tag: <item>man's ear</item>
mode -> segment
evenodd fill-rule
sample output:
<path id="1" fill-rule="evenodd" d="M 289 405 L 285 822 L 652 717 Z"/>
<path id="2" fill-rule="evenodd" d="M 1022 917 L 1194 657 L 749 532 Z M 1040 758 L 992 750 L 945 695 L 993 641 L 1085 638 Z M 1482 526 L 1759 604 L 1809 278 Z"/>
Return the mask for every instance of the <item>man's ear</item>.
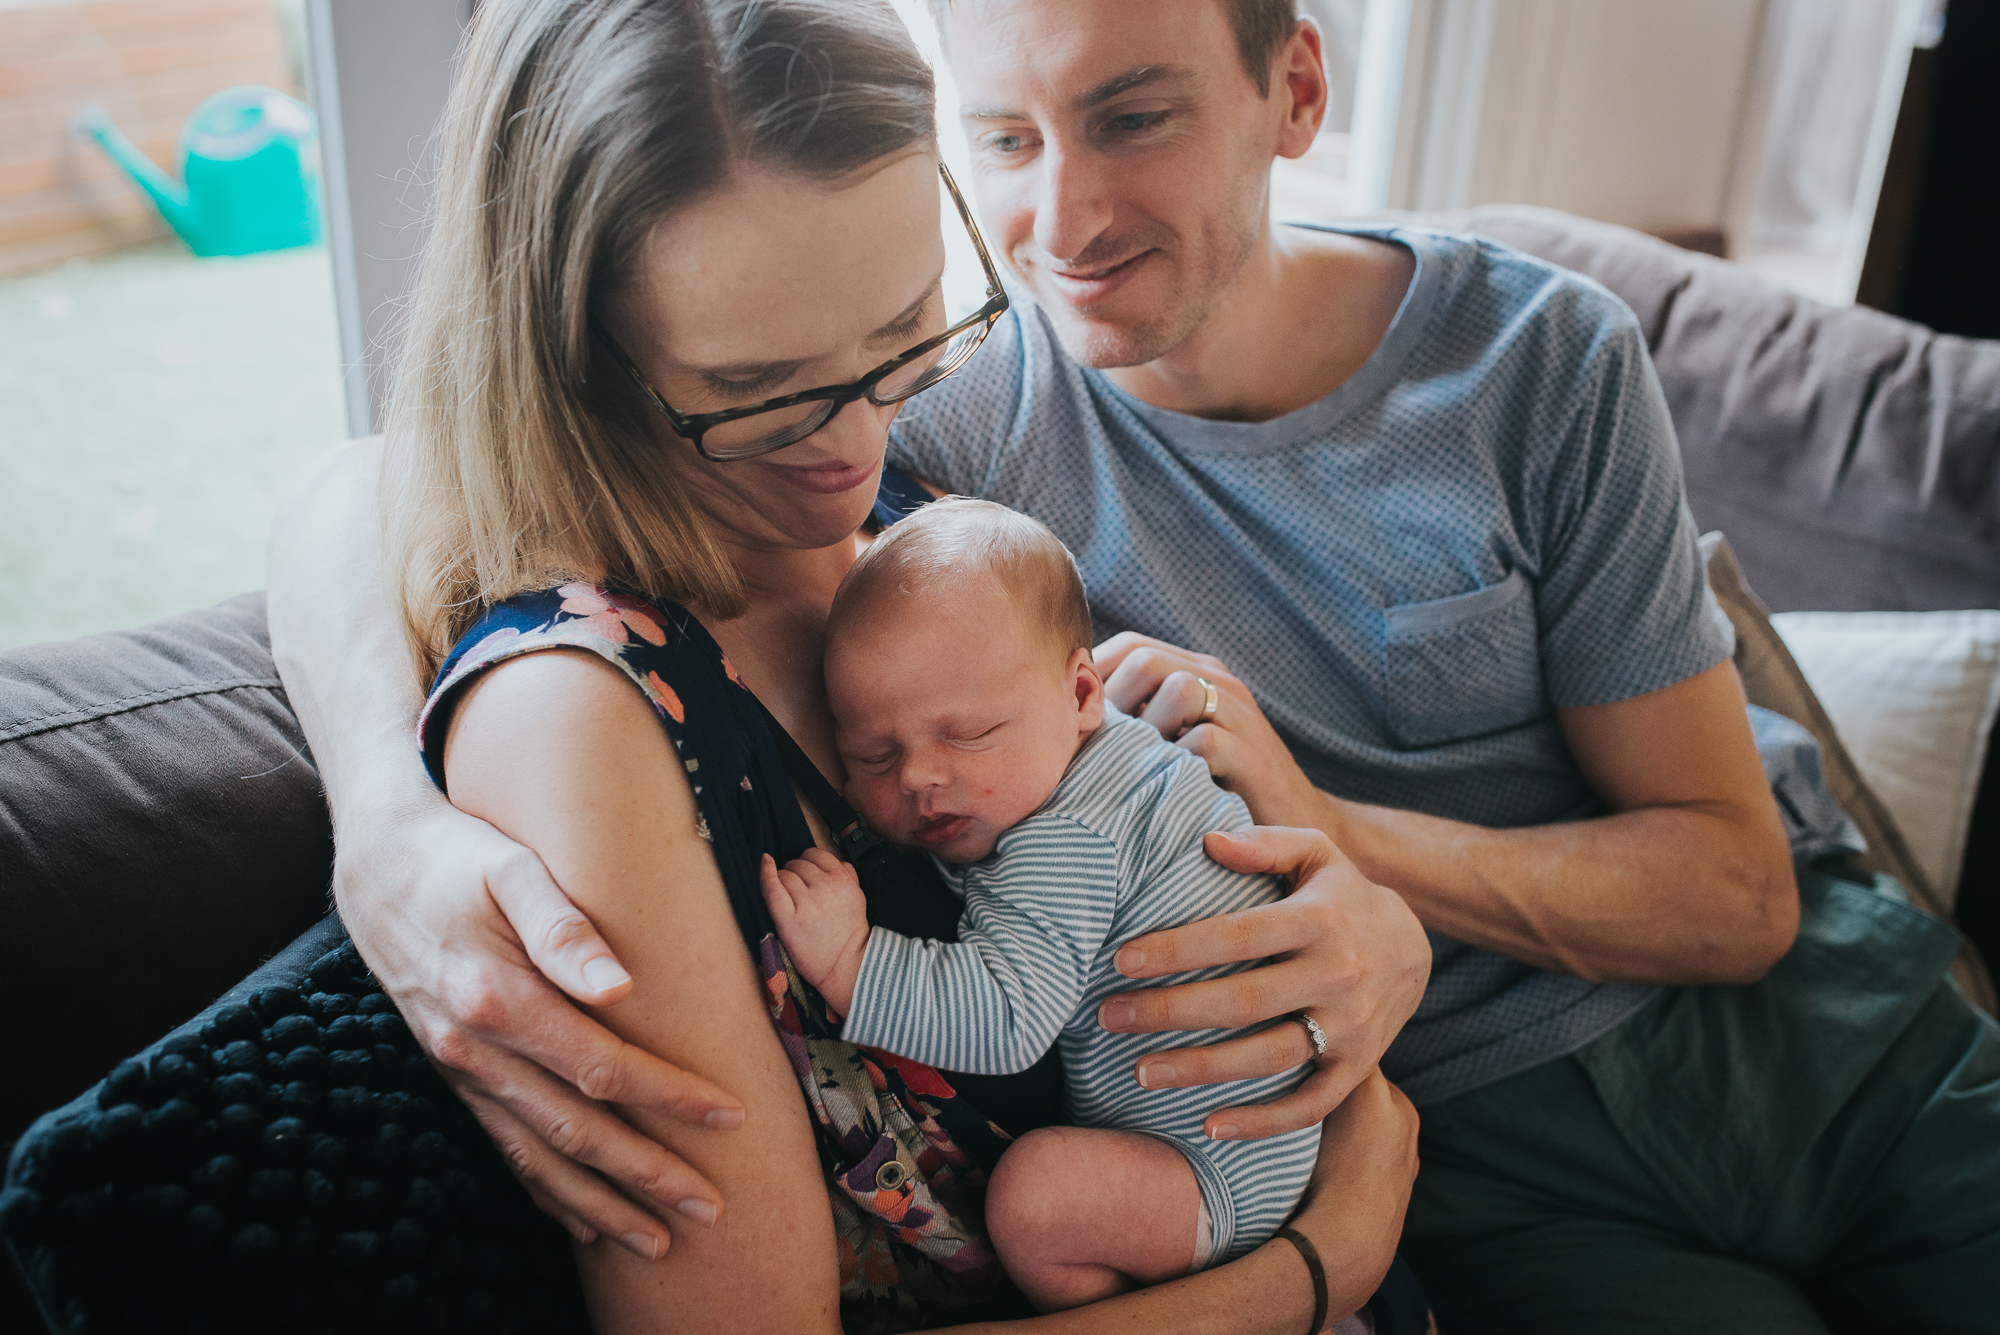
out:
<path id="1" fill-rule="evenodd" d="M 1312 17 L 1299 17 L 1292 37 L 1280 48 L 1272 67 L 1273 91 L 1288 100 L 1285 120 L 1281 130 L 1277 154 L 1286 158 L 1299 158 L 1311 147 L 1326 116 L 1330 100 L 1330 86 L 1325 72 L 1322 34 Z"/>
<path id="2" fill-rule="evenodd" d="M 1096 731 L 1104 723 L 1105 695 L 1103 682 L 1088 648 L 1078 648 L 1073 651 L 1066 666 L 1066 680 L 1077 707 L 1079 733 L 1086 734 Z"/>

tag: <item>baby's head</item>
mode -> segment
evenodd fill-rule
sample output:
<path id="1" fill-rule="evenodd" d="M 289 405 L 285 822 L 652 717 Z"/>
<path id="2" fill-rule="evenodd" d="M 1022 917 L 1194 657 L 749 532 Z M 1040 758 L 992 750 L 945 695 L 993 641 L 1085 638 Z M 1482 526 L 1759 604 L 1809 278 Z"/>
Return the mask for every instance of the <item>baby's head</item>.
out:
<path id="1" fill-rule="evenodd" d="M 1057 786 L 1084 739 L 1103 723 L 1103 685 L 1091 661 L 1092 626 L 1080 578 L 1066 548 L 1040 523 L 990 502 L 952 497 L 924 507 L 877 538 L 855 564 L 835 595 L 828 628 L 824 677 L 848 778 L 847 797 L 877 833 L 959 863 L 985 857 L 1003 831 L 1035 812 Z"/>

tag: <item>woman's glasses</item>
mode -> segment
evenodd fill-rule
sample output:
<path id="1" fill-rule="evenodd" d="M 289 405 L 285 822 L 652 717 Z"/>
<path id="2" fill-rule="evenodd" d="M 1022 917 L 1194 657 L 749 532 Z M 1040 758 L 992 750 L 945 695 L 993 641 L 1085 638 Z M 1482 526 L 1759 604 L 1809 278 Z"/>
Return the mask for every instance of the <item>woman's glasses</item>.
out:
<path id="1" fill-rule="evenodd" d="M 983 267 L 987 283 L 985 304 L 936 336 L 919 343 L 851 383 L 810 389 L 737 408 L 686 416 L 669 405 L 647 381 L 641 371 L 602 325 L 592 322 L 596 335 L 678 435 L 691 441 L 703 457 L 713 462 L 741 461 L 784 449 L 817 431 L 841 408 L 863 397 L 881 407 L 903 401 L 937 383 L 966 363 L 1010 304 L 967 205 L 947 168 L 940 162 L 939 173 Z"/>

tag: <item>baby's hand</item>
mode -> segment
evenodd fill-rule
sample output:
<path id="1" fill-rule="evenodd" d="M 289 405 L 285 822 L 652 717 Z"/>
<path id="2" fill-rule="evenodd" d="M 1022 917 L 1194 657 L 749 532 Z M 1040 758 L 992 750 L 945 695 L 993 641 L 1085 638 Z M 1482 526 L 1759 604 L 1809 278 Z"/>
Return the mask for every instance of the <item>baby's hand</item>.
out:
<path id="1" fill-rule="evenodd" d="M 815 847 L 780 869 L 769 854 L 762 858 L 761 885 L 780 937 L 796 968 L 842 1017 L 850 1010 L 869 930 L 865 898 L 854 867 Z"/>

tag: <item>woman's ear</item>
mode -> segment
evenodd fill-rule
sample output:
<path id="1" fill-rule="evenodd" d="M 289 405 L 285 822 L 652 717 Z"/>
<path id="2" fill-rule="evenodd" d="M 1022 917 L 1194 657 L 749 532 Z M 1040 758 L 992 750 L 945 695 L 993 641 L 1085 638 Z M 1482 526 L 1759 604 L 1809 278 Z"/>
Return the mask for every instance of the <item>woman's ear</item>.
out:
<path id="1" fill-rule="evenodd" d="M 1066 681 L 1076 704 L 1079 735 L 1086 735 L 1097 730 L 1104 722 L 1105 695 L 1103 682 L 1088 648 L 1078 648 L 1073 651 L 1066 667 Z"/>

